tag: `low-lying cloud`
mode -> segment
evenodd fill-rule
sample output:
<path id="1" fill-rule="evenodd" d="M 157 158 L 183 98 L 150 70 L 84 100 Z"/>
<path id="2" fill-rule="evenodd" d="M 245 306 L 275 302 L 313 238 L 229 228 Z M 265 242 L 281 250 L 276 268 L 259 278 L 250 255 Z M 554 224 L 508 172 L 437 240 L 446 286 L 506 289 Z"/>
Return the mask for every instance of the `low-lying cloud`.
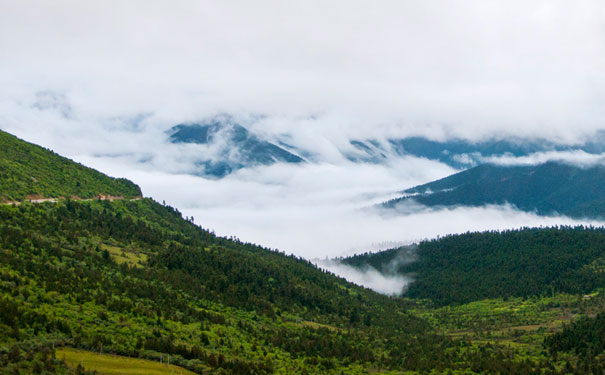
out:
<path id="1" fill-rule="evenodd" d="M 582 150 L 575 150 L 571 151 L 557 151 L 539 152 L 524 156 L 503 155 L 479 158 L 480 162 L 506 166 L 522 166 L 537 165 L 552 161 L 567 164 L 584 168 L 589 168 L 593 166 L 605 164 L 605 154 L 594 154 L 588 153 Z"/>
<path id="2" fill-rule="evenodd" d="M 315 264 L 319 267 L 329 271 L 344 278 L 348 281 L 368 288 L 380 293 L 388 295 L 397 296 L 401 295 L 405 290 L 408 284 L 413 281 L 411 277 L 400 275 L 391 275 L 380 272 L 369 266 L 365 266 L 360 269 L 352 267 L 334 260 L 315 260 Z"/>
<path id="3" fill-rule="evenodd" d="M 398 190 L 401 186 L 413 186 L 450 174 L 451 168 L 437 163 L 418 158 L 407 158 L 397 165 L 348 164 L 344 165 L 286 165 L 282 164 L 240 171 L 220 180 L 212 180 L 194 176 L 141 169 L 124 163 L 118 164 L 111 158 L 95 158 L 80 156 L 79 160 L 115 175 L 127 176 L 141 185 L 145 194 L 179 208 L 185 215 L 195 217 L 195 222 L 222 235 L 231 236 L 309 258 L 329 258 L 348 255 L 368 249 L 377 250 L 382 242 L 387 249 L 392 243 L 407 244 L 442 235 L 472 231 L 566 224 L 572 225 L 580 223 L 598 225 L 598 222 L 575 220 L 564 217 L 544 217 L 518 210 L 511 206 L 461 207 L 443 209 L 419 207 L 403 216 L 391 211 L 385 212 L 371 206 L 399 195 Z"/>

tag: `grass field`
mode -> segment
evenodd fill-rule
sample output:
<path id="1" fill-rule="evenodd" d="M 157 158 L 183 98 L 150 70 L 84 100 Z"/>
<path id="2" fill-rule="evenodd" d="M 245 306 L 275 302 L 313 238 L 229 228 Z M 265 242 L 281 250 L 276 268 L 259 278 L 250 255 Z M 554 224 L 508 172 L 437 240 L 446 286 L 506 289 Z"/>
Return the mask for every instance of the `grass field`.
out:
<path id="1" fill-rule="evenodd" d="M 137 252 L 106 244 L 101 244 L 101 249 L 106 250 L 110 253 L 111 257 L 119 264 L 126 263 L 133 266 L 138 267 L 142 267 L 141 263 L 147 261 L 147 257 L 144 253 Z"/>
<path id="2" fill-rule="evenodd" d="M 56 350 L 56 355 L 58 359 L 64 359 L 68 366 L 75 367 L 80 363 L 88 370 L 96 370 L 99 375 L 194 375 L 194 373 L 180 367 L 164 364 L 154 361 L 106 354 L 102 354 L 69 348 L 60 348 Z"/>

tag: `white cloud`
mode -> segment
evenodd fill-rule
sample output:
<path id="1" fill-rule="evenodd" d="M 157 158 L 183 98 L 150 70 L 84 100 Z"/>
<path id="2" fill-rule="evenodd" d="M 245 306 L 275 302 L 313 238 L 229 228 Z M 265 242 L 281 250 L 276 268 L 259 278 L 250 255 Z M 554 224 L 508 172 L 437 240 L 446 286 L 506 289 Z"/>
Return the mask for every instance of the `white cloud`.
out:
<path id="1" fill-rule="evenodd" d="M 371 267 L 367 266 L 362 269 L 358 269 L 336 261 L 326 260 L 316 260 L 315 264 L 320 267 L 340 276 L 353 283 L 364 286 L 377 292 L 388 295 L 398 296 L 402 294 L 409 283 L 413 281 L 412 278 L 400 275 L 389 275 L 382 273 Z"/>
<path id="2" fill-rule="evenodd" d="M 365 137 L 387 133 L 427 133 L 436 138 L 454 134 L 474 138 L 496 133 L 539 135 L 570 140 L 604 125 L 605 113 L 602 103 L 605 98 L 605 5 L 597 0 L 574 3 L 563 1 L 386 1 L 376 4 L 358 0 L 289 2 L 275 1 L 246 2 L 182 1 L 177 4 L 157 1 L 103 1 L 94 4 L 61 0 L 51 2 L 26 0 L 0 3 L 0 75 L 2 100 L 16 100 L 20 95 L 52 90 L 64 93 L 82 120 L 151 114 L 156 121 L 167 124 L 196 119 L 218 112 L 263 114 L 296 128 L 314 126 L 299 119 L 311 116 L 327 120 L 319 122 L 322 133 Z"/>
<path id="3" fill-rule="evenodd" d="M 411 187 L 452 173 L 449 167 L 419 158 L 407 158 L 398 165 L 334 164 L 278 165 L 241 171 L 220 180 L 211 180 L 188 175 L 178 175 L 152 170 L 145 170 L 127 163 L 116 163 L 114 159 L 82 156 L 76 159 L 117 176 L 127 176 L 140 184 L 145 194 L 176 207 L 185 215 L 195 217 L 195 222 L 224 236 L 236 236 L 242 240 L 310 258 L 320 258 L 350 255 L 368 249 L 377 251 L 377 244 L 385 243 L 381 248 L 391 247 L 390 243 L 407 244 L 442 235 L 474 231 L 580 223 L 602 225 L 598 222 L 557 217 L 542 217 L 531 213 L 521 212 L 509 206 L 465 207 L 438 209 L 419 207 L 407 216 L 381 212 L 367 207 L 401 195 L 397 191 L 404 187 Z"/>
<path id="4" fill-rule="evenodd" d="M 482 157 L 478 159 L 482 162 L 505 166 L 524 165 L 537 165 L 552 161 L 560 162 L 582 167 L 588 167 L 605 164 L 605 154 L 591 154 L 581 150 L 577 150 L 573 151 L 557 151 L 539 152 L 524 156 L 503 155 L 490 157 Z"/>

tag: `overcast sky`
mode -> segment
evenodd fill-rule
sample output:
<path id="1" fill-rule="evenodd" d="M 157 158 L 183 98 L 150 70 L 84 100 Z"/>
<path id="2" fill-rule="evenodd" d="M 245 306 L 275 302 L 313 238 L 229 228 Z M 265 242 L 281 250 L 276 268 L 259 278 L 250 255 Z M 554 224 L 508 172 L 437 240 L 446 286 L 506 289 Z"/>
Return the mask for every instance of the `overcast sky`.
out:
<path id="1" fill-rule="evenodd" d="M 448 131 L 470 137 L 492 132 L 538 133 L 568 137 L 603 126 L 605 115 L 605 4 L 600 1 L 379 1 L 176 1 L 0 1 L 0 72 L 4 100 L 17 99 L 45 89 L 64 92 L 81 118 L 94 117 L 153 115 L 160 121 L 194 120 L 210 112 L 250 112 L 295 118 L 329 114 L 342 120 L 334 126 L 349 133 L 374 133 L 377 125 L 395 125 L 400 131 L 425 132 L 445 126 Z"/>
<path id="2" fill-rule="evenodd" d="M 309 257 L 342 255 L 386 241 L 407 242 L 452 232 L 573 222 L 564 218 L 542 218 L 503 207 L 428 211 L 418 215 L 388 218 L 360 209 L 394 196 L 394 192 L 456 172 L 442 164 L 412 157 L 382 166 L 349 164 L 338 151 L 352 138 L 377 138 L 417 134 L 439 139 L 455 136 L 473 139 L 501 135 L 540 136 L 566 142 L 576 141 L 605 126 L 605 9 L 603 1 L 309 1 L 56 1 L 0 0 L 0 128 L 116 176 L 125 176 L 141 184 L 146 194 L 174 205 L 208 229 Z M 240 172 L 218 182 L 187 175 L 197 149 L 167 145 L 165 131 L 175 124 L 202 120 L 218 113 L 228 113 L 243 119 L 261 118 L 250 127 L 269 138 L 287 136 L 293 144 L 313 150 L 322 157 L 317 164 L 293 167 L 280 165 Z"/>

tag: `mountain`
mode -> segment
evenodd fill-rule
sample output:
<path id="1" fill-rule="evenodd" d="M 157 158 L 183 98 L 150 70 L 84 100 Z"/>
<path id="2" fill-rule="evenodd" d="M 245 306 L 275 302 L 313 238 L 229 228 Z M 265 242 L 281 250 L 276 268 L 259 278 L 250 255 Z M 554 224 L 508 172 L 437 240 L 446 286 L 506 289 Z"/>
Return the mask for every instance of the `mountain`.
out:
<path id="1" fill-rule="evenodd" d="M 485 163 L 487 159 L 501 157 L 521 157 L 543 152 L 577 151 L 592 154 L 600 154 L 605 152 L 605 132 L 598 132 L 588 141 L 572 144 L 559 143 L 543 138 L 500 137 L 476 141 L 458 138 L 439 141 L 417 136 L 401 138 L 371 139 L 348 139 L 348 147 L 335 146 L 345 159 L 357 163 L 381 164 L 400 158 L 408 156 L 420 157 L 441 162 L 458 169 L 466 169 Z M 228 115 L 220 115 L 198 123 L 180 124 L 172 127 L 167 133 L 169 141 L 174 144 L 194 144 L 200 147 L 196 157 L 198 169 L 194 173 L 198 175 L 221 178 L 239 169 L 278 163 L 298 164 L 306 161 L 321 162 L 321 157 L 312 150 L 293 146 L 278 140 L 273 142 L 251 131 Z"/>
<path id="2" fill-rule="evenodd" d="M 531 297 L 563 292 L 577 294 L 589 293 L 605 286 L 605 228 L 562 227 L 558 228 L 537 228 L 497 232 L 469 233 L 420 242 L 417 246 L 389 250 L 373 254 L 368 253 L 342 259 L 343 263 L 360 269 L 369 266 L 386 274 L 413 276 L 414 280 L 405 293 L 407 297 L 429 299 L 439 305 L 458 304 L 489 298 Z"/>
<path id="3" fill-rule="evenodd" d="M 169 135 L 171 143 L 187 143 L 201 145 L 208 149 L 213 148 L 210 157 L 200 159 L 197 164 L 200 169 L 198 174 L 219 177 L 223 177 L 238 169 L 260 165 L 270 165 L 276 163 L 301 163 L 305 160 L 280 146 L 262 139 L 251 133 L 244 127 L 227 118 L 216 118 L 202 124 L 182 124 L 172 127 Z"/>
<path id="4" fill-rule="evenodd" d="M 412 188 L 404 191 L 405 196 L 383 203 L 384 207 L 391 208 L 412 201 L 428 206 L 480 206 L 488 204 L 500 204 L 509 203 L 525 211 L 534 211 L 541 215 L 560 214 L 576 217 L 602 218 L 605 214 L 605 166 L 599 165 L 588 167 L 580 167 L 554 162 L 550 162 L 539 165 L 525 166 L 502 166 L 486 164 L 475 167 L 442 179 Z"/>
<path id="5" fill-rule="evenodd" d="M 67 197 L 94 198 L 100 195 L 113 196 L 120 196 L 126 198 L 140 197 L 142 195 L 139 187 L 127 179 L 117 179 L 111 178 L 93 169 L 78 164 L 51 151 L 23 141 L 14 136 L 0 130 L 0 152 L 2 156 L 0 160 L 0 202 L 5 201 L 22 200 L 28 197 L 33 199 L 37 197 L 52 198 Z"/>
<path id="6" fill-rule="evenodd" d="M 39 196 L 56 192 L 60 198 L 50 201 L 23 200 L 0 204 L 0 374 L 86 374 L 116 372 L 127 375 L 141 373 L 180 374 L 260 375 L 265 374 L 365 374 L 466 373 L 536 374 L 599 373 L 605 366 L 605 361 L 578 354 L 565 347 L 551 355 L 542 349 L 550 334 L 541 325 L 560 327 L 572 310 L 590 312 L 605 304 L 597 294 L 590 306 L 574 296 L 558 295 L 534 301 L 515 299 L 458 306 L 459 298 L 441 309 L 422 299 L 413 300 L 380 295 L 322 270 L 306 260 L 232 238 L 222 238 L 194 224 L 174 208 L 140 197 L 140 188 L 129 182 L 132 193 L 104 200 L 69 197 L 63 189 L 72 189 L 71 170 L 84 181 L 98 184 L 95 188 L 78 186 L 93 197 L 111 193 L 124 182 L 104 176 L 102 185 L 96 172 L 12 136 L 4 139 L 10 147 L 0 149 L 0 158 L 11 176 L 31 166 L 18 164 L 23 155 L 8 150 L 18 149 L 35 155 L 50 174 L 39 174 Z M 521 282 L 511 295 L 562 290 L 581 292 L 603 285 L 602 230 L 576 228 L 531 231 L 516 238 L 504 233 L 448 238 L 449 242 L 429 242 L 406 250 L 398 267 L 415 266 L 417 294 L 444 304 L 448 303 L 431 295 L 433 289 L 447 298 L 447 291 L 461 290 L 454 297 L 484 298 L 515 284 L 498 285 L 502 277 L 515 270 L 511 279 Z M 495 273 L 484 267 L 492 258 L 512 265 Z M 28 186 L 10 187 L 12 196 L 26 197 Z M 537 324 L 539 329 L 516 330 L 515 326 Z M 524 270 L 529 260 L 537 264 Z M 485 278 L 485 288 L 476 287 Z"/>
<path id="7" fill-rule="evenodd" d="M 0 204 L 0 366 L 6 374 L 84 373 L 80 366 L 85 359 L 109 353 L 158 361 L 169 357 L 170 363 L 200 374 L 359 373 L 375 368 L 426 371 L 435 367 L 460 367 L 451 359 L 440 355 L 446 348 L 454 349 L 459 345 L 434 332 L 427 322 L 407 311 L 413 304 L 409 301 L 383 296 L 321 270 L 306 260 L 235 240 L 218 237 L 183 218 L 176 209 L 134 195 L 110 200 L 61 199 L 38 203 Z M 10 176 L 25 167 L 18 163 L 22 155 L 8 150 L 18 149 L 37 154 L 48 168 L 58 174 L 40 182 L 40 195 L 55 192 L 59 187 L 53 185 L 63 177 L 69 187 L 73 182 L 60 175 L 67 170 L 77 170 L 84 177 L 98 173 L 58 157 L 49 151 L 12 137 L 4 137 L 12 146 L 1 150 L 0 157 Z M 69 368 L 53 351 L 59 347 L 76 348 L 80 351 L 60 351 L 81 356 Z M 99 186 L 99 192 L 110 192 L 117 180 L 105 176 L 108 186 Z M 24 197 L 27 191 L 17 191 L 13 186 L 11 195 Z"/>
<path id="8" fill-rule="evenodd" d="M 380 163 L 394 157 L 411 156 L 421 157 L 447 164 L 455 168 L 462 169 L 473 167 L 484 163 L 486 158 L 501 157 L 507 156 L 512 157 L 521 157 L 541 152 L 558 151 L 582 151 L 589 154 L 600 154 L 605 152 L 605 132 L 599 132 L 592 137 L 590 141 L 577 144 L 561 144 L 546 139 L 534 138 L 525 139 L 513 137 L 496 138 L 473 142 L 469 140 L 454 138 L 444 141 L 437 141 L 422 137 L 390 138 L 382 142 L 375 139 L 365 140 L 351 140 L 350 143 L 355 151 L 346 153 L 347 158 L 352 161 L 363 162 Z"/>

